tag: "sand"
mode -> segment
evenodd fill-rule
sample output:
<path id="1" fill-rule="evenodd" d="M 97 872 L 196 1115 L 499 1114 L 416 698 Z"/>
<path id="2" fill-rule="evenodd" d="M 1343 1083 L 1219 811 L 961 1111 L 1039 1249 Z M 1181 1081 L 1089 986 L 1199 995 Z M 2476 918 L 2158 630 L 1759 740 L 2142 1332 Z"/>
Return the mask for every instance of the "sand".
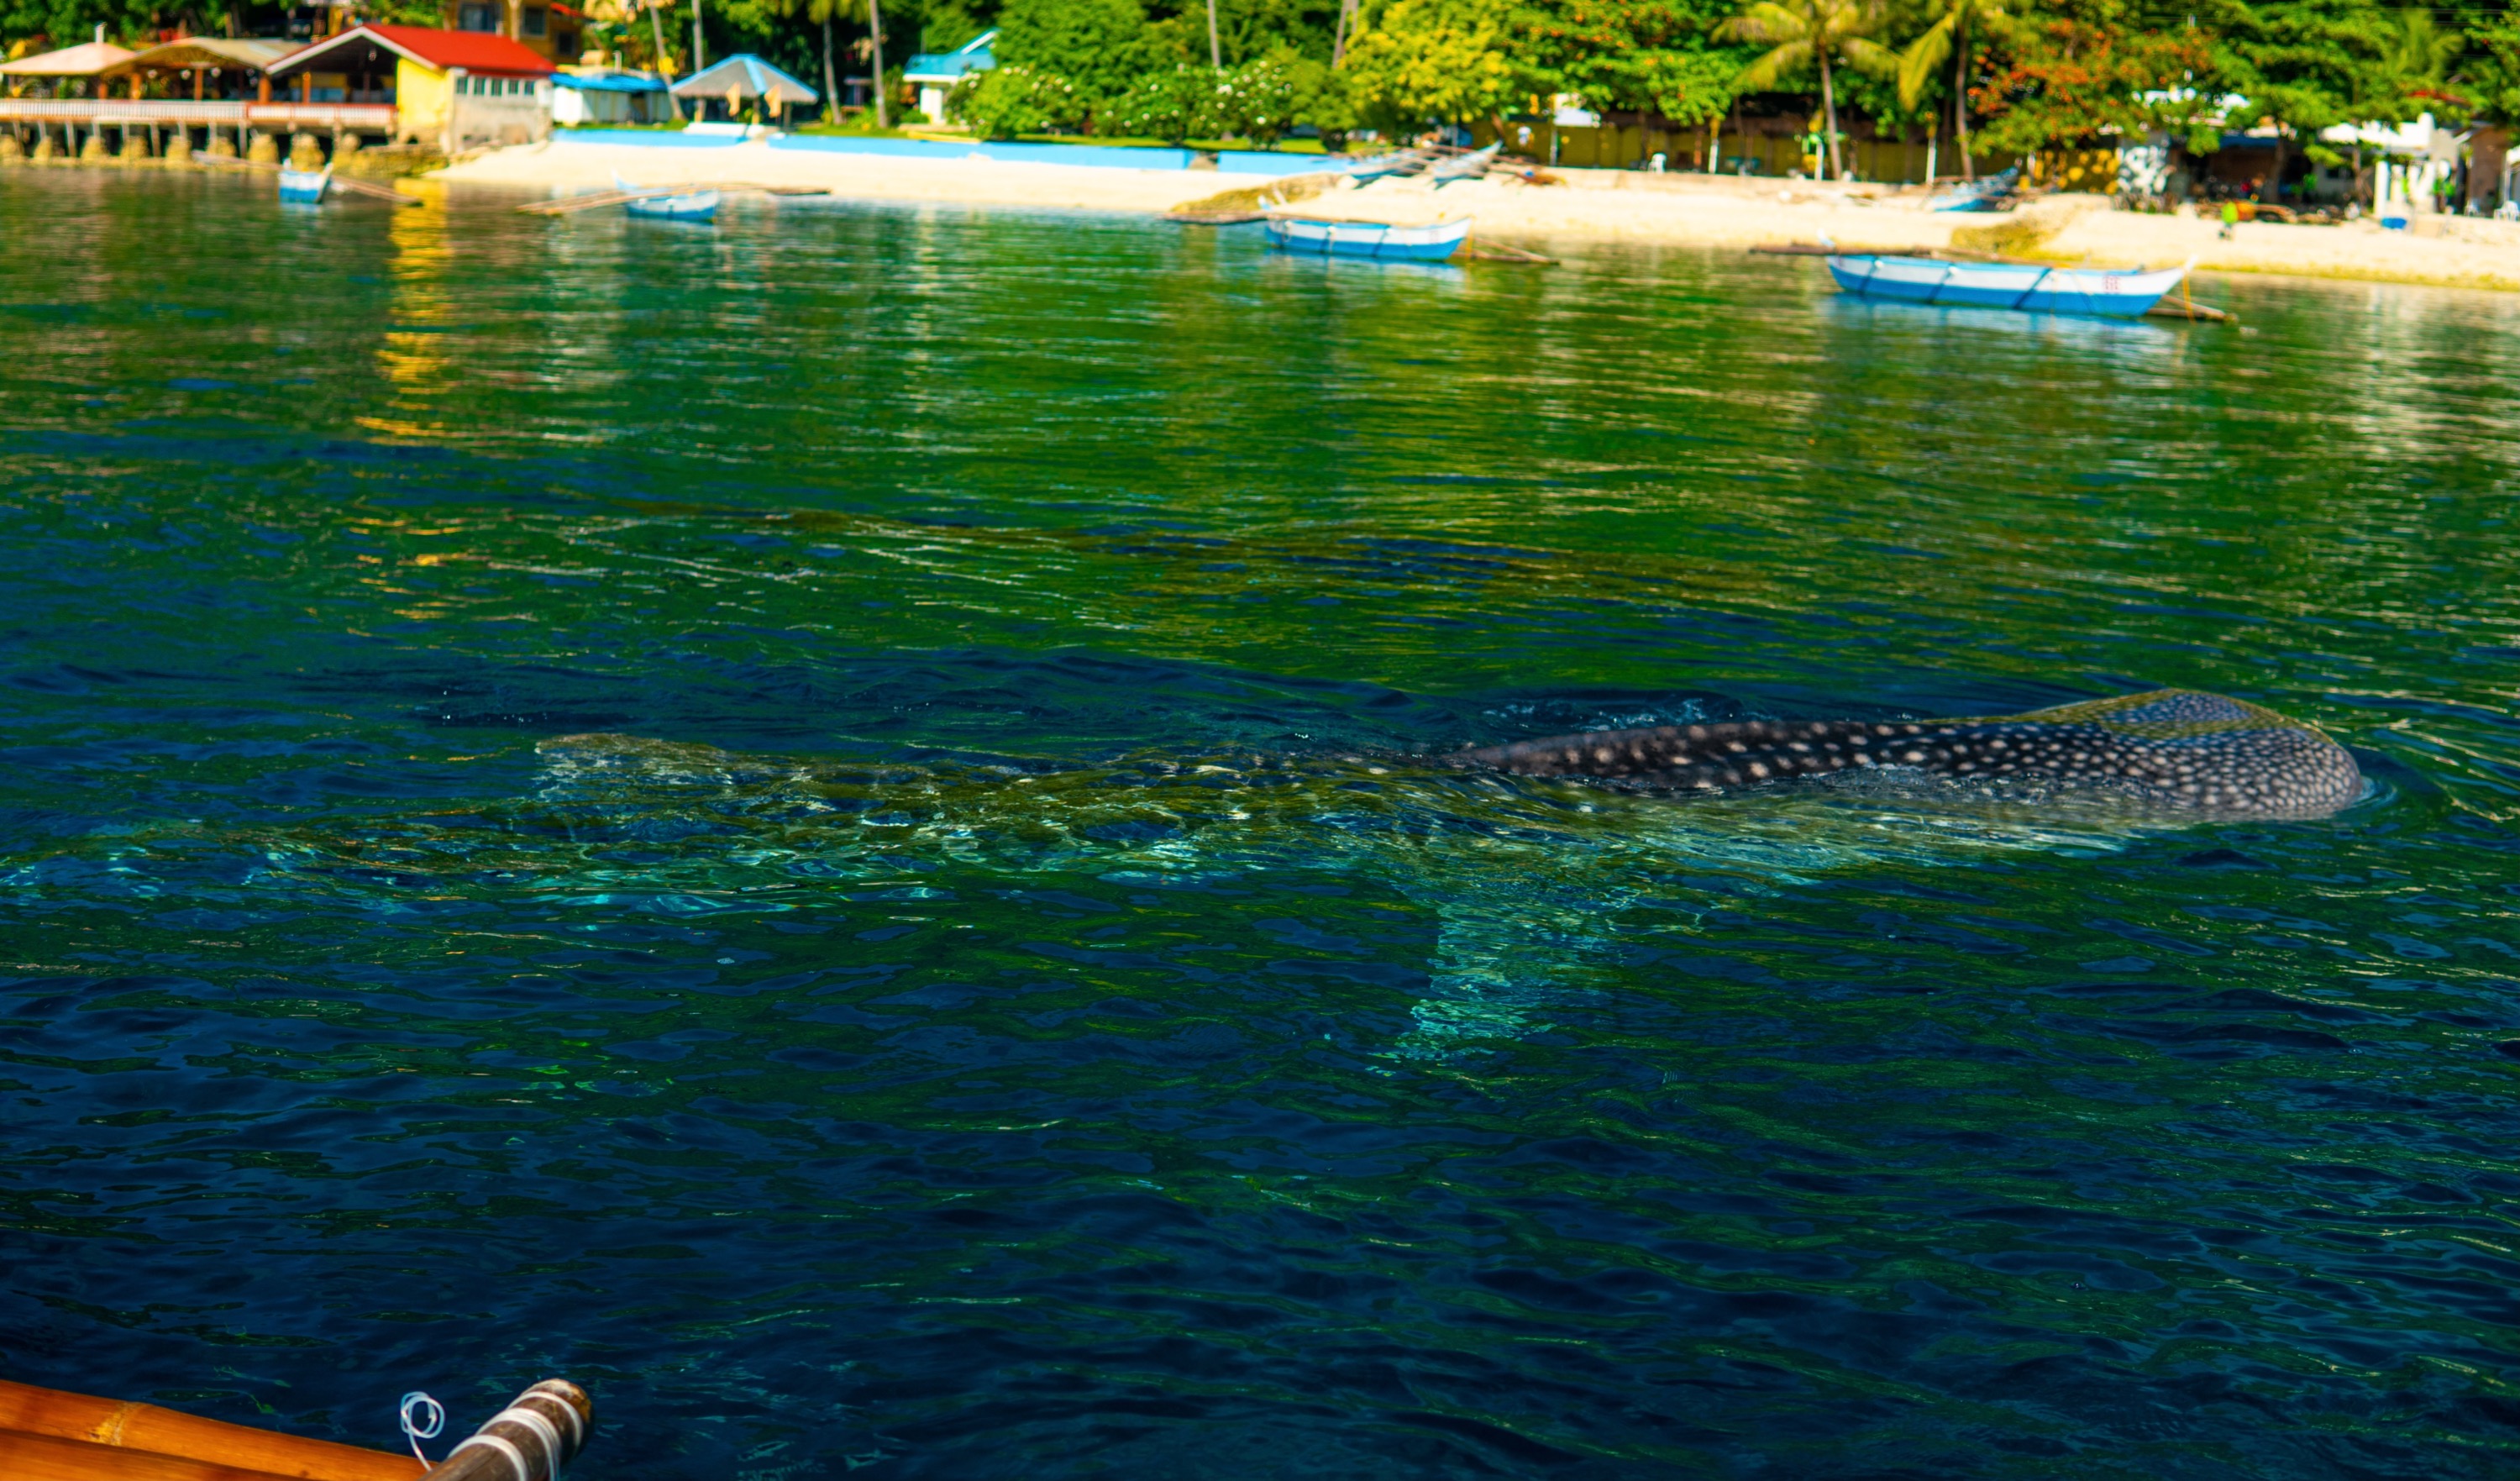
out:
<path id="1" fill-rule="evenodd" d="M 1547 251 L 1604 242 L 1729 247 L 1827 241 L 1851 250 L 1949 247 L 1955 231 L 1998 223 L 2002 217 L 1927 211 L 1921 190 L 1605 170 L 1559 170 L 1563 184 L 1534 186 L 1502 177 L 1435 187 L 1403 178 L 1339 189 L 1304 202 L 1308 212 L 1409 222 L 1471 213 L 1481 237 Z M 643 185 L 751 183 L 825 187 L 841 198 L 1159 213 L 1224 191 L 1266 182 L 1209 171 L 1154 170 L 774 150 L 757 141 L 722 148 L 668 148 L 563 140 L 492 152 L 438 172 L 450 184 L 502 186 L 551 194 L 609 187 L 616 175 Z M 2193 257 L 2200 273 L 2266 273 L 2520 291 L 2520 224 L 2458 217 L 2418 217 L 2412 231 L 2392 232 L 2366 221 L 2330 227 L 2247 221 L 2226 242 L 2215 219 L 2113 210 L 2098 197 L 2058 197 L 2036 201 L 2016 216 L 2052 231 L 2034 250 L 2043 258 L 2109 267 L 2175 265 Z"/>

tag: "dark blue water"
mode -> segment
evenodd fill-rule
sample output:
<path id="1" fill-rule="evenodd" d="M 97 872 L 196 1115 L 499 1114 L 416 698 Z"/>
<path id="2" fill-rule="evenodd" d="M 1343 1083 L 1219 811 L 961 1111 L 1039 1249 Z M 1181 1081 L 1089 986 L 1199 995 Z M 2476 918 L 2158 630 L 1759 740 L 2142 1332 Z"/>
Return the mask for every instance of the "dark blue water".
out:
<path id="1" fill-rule="evenodd" d="M 2263 281 L 2208 285 L 2251 331 L 2077 324 L 1840 302 L 1806 263 L 1574 246 L 1561 269 L 1399 269 L 1270 259 L 1249 237 L 1109 218 L 839 206 L 735 209 L 711 232 L 518 216 L 502 199 L 288 214 L 235 181 L 29 170 L 0 176 L 0 1373 L 390 1449 L 398 1395 L 429 1388 L 467 1428 L 533 1378 L 571 1376 L 599 1403 L 586 1477 L 2502 1477 L 2520 1466 L 2520 721 L 2513 540 L 2520 304 L 2497 297 Z M 2322 726 L 2359 752 L 2375 795 L 2321 823 L 2134 827 L 1919 793 L 1761 792 L 1697 803 L 1460 775 L 1431 759 L 1462 744 L 1685 717 L 2002 713 L 2165 684 L 2230 693 Z"/>

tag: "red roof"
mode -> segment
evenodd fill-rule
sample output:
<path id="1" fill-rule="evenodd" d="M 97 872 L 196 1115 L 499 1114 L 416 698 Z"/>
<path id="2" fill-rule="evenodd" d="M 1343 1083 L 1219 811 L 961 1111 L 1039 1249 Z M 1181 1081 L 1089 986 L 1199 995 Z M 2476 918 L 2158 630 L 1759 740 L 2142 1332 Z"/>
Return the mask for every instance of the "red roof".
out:
<path id="1" fill-rule="evenodd" d="M 495 34 L 394 24 L 370 23 L 356 26 L 292 54 L 285 68 L 274 67 L 272 75 L 295 74 L 332 53 L 379 48 L 439 70 L 460 67 L 473 73 L 542 76 L 557 70 L 548 61 L 517 41 Z"/>

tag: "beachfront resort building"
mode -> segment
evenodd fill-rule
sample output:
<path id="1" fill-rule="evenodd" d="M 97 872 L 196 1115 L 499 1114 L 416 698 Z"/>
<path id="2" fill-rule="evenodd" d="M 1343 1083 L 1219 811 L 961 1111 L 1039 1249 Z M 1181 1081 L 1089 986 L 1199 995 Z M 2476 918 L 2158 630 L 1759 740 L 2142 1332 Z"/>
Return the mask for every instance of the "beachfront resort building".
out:
<path id="1" fill-rule="evenodd" d="M 552 121 L 556 126 L 568 127 L 593 125 L 660 123 L 672 120 L 676 115 L 666 80 L 654 72 L 596 65 L 561 67 L 553 75 Z"/>
<path id="2" fill-rule="evenodd" d="M 470 33 L 502 36 L 520 45 L 555 65 L 576 62 L 580 59 L 586 17 L 579 9 L 548 0 L 453 0 L 442 8 L 441 23 L 444 28 Z"/>
<path id="3" fill-rule="evenodd" d="M 945 102 L 955 86 L 972 74 L 994 67 L 992 48 L 999 31 L 990 28 L 953 52 L 916 55 L 903 67 L 902 82 L 916 89 L 919 110 L 932 124 L 945 122 Z"/>
<path id="4" fill-rule="evenodd" d="M 183 155 L 199 145 L 223 154 L 252 152 L 271 158 L 277 138 L 308 131 L 339 137 L 390 134 L 394 112 L 390 98 L 371 88 L 356 96 L 348 84 L 317 94 L 308 84 L 278 84 L 274 67 L 300 49 L 300 42 L 275 38 L 179 37 L 137 53 L 98 41 L 14 61 L 3 67 L 10 96 L 0 99 L 0 155 L 14 148 L 42 157 L 66 153 L 87 159 Z"/>
<path id="5" fill-rule="evenodd" d="M 294 52 L 269 68 L 275 82 L 297 81 L 310 100 L 319 92 L 345 95 L 363 89 L 389 105 L 394 139 L 429 145 L 450 156 L 473 146 L 528 143 L 548 137 L 552 119 L 553 65 L 542 55 L 510 38 L 490 33 L 373 23 L 358 25 Z"/>

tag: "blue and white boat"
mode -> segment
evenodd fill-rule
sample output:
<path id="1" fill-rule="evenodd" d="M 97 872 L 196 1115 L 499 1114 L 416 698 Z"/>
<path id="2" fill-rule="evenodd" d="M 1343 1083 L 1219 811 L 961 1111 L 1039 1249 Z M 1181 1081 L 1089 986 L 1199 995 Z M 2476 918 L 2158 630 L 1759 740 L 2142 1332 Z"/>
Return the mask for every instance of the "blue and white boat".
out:
<path id="1" fill-rule="evenodd" d="M 711 221 L 720 200 L 719 192 L 712 190 L 635 198 L 623 203 L 628 214 L 635 217 L 703 223 Z"/>
<path id="2" fill-rule="evenodd" d="M 1283 250 L 1305 254 L 1395 260 L 1439 261 L 1453 256 L 1467 239 L 1473 222 L 1469 216 L 1418 226 L 1271 214 L 1264 225 L 1270 245 Z"/>
<path id="3" fill-rule="evenodd" d="M 634 186 L 616 174 L 614 180 L 617 191 L 631 195 L 623 203 L 625 211 L 633 217 L 701 223 L 712 222 L 721 195 L 715 190 L 674 192 Z"/>
<path id="4" fill-rule="evenodd" d="M 316 204 L 323 201 L 331 185 L 332 169 L 329 164 L 322 171 L 304 171 L 284 166 L 279 173 L 279 198 L 284 203 Z"/>
<path id="5" fill-rule="evenodd" d="M 1826 265 L 1842 290 L 1851 294 L 1927 304 L 2002 308 L 2035 312 L 2138 318 L 2182 281 L 2194 260 L 2176 269 L 2121 271 L 2001 263 L 1955 262 L 1916 257 L 1850 254 L 1828 256 Z"/>

